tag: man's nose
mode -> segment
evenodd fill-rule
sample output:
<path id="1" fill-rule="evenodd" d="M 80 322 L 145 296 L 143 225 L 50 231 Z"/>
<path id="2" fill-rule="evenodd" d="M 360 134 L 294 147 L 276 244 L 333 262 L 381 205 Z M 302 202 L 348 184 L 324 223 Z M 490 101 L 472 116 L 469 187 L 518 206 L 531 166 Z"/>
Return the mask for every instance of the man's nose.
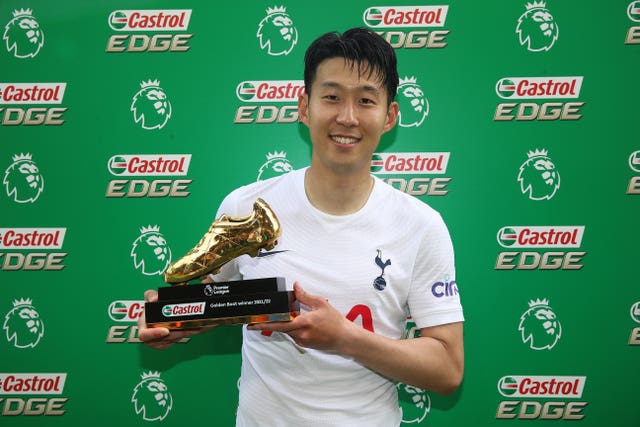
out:
<path id="1" fill-rule="evenodd" d="M 339 113 L 336 119 L 337 123 L 341 124 L 341 125 L 349 127 L 356 126 L 358 123 L 356 106 L 351 102 L 346 102 L 341 105 Z"/>

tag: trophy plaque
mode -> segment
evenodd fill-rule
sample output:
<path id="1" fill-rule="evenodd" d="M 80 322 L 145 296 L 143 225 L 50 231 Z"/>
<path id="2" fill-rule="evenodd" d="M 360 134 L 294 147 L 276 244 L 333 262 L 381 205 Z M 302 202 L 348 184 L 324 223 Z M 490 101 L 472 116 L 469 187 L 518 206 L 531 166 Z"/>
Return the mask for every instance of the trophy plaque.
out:
<path id="1" fill-rule="evenodd" d="M 280 277 L 224 282 L 191 284 L 184 286 L 158 288 L 158 302 L 145 303 L 145 314 L 147 325 L 153 327 L 164 327 L 170 329 L 190 329 L 214 325 L 224 325 L 293 320 L 299 313 L 299 305 L 295 299 L 294 292 L 286 290 L 285 279 Z"/>
<path id="2" fill-rule="evenodd" d="M 257 256 L 261 250 L 274 248 L 281 233 L 280 224 L 275 214 L 264 200 L 258 199 L 254 204 L 252 213 L 243 217 L 234 217 L 223 215 L 215 220 L 196 246 L 183 257 L 168 267 L 164 274 L 164 281 L 172 285 L 158 288 L 158 302 L 145 302 L 145 318 L 148 326 L 172 329 L 191 329 L 214 325 L 224 325 L 293 320 L 299 313 L 299 306 L 293 291 L 287 291 L 284 277 L 278 277 L 211 283 L 190 283 L 190 281 L 218 272 L 223 265 L 241 255 Z"/>

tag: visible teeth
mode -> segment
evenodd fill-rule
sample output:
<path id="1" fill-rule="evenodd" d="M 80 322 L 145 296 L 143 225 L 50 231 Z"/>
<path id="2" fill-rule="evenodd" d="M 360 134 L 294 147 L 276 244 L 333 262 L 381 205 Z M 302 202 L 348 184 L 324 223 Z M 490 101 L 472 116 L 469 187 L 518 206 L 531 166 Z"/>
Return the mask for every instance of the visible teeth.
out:
<path id="1" fill-rule="evenodd" d="M 337 142 L 341 144 L 351 144 L 356 142 L 358 138 L 354 138 L 344 137 L 335 136 L 331 138 L 336 142 Z"/>

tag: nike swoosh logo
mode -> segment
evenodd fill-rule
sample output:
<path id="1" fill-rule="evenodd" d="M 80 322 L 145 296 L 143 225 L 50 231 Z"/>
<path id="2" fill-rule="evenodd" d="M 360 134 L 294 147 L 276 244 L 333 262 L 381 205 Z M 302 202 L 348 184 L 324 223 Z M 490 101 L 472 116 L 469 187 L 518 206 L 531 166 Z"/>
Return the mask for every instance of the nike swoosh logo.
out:
<path id="1" fill-rule="evenodd" d="M 266 257 L 277 254 L 285 252 L 287 252 L 290 250 L 274 250 L 276 251 L 271 251 L 267 252 L 261 251 L 258 253 L 258 257 Z"/>

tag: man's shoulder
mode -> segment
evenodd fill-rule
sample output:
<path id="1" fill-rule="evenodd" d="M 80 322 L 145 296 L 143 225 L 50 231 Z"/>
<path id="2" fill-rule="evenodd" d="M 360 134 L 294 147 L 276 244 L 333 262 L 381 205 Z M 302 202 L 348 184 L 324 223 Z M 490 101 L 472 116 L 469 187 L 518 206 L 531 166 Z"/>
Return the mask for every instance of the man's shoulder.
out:
<path id="1" fill-rule="evenodd" d="M 439 216 L 439 212 L 425 202 L 396 188 L 391 185 L 386 183 L 379 178 L 374 176 L 376 180 L 376 186 L 380 192 L 382 198 L 388 203 L 393 203 L 393 206 L 399 211 L 405 212 L 406 214 L 413 213 L 423 216 L 425 215 L 430 216 L 434 215 Z"/>
<path id="2" fill-rule="evenodd" d="M 304 174 L 304 170 L 294 170 L 285 174 L 263 180 L 250 183 L 237 188 L 227 195 L 221 205 L 229 212 L 234 212 L 234 214 L 245 211 L 250 208 L 257 199 L 262 198 L 269 204 L 271 198 L 280 198 L 282 193 L 290 193 L 300 178 L 303 179 Z"/>

